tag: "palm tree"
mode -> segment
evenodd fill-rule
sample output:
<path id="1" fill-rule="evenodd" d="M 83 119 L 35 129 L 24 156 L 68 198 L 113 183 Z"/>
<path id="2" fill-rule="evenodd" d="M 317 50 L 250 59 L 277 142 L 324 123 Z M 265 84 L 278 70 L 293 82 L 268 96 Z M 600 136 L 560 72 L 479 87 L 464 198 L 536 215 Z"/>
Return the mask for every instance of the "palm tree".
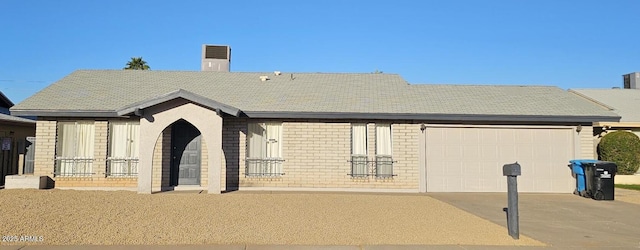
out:
<path id="1" fill-rule="evenodd" d="M 132 56 L 131 61 L 127 62 L 126 67 L 122 69 L 129 70 L 148 70 L 151 68 L 146 64 L 148 63 L 141 58 L 143 57 L 133 57 Z"/>

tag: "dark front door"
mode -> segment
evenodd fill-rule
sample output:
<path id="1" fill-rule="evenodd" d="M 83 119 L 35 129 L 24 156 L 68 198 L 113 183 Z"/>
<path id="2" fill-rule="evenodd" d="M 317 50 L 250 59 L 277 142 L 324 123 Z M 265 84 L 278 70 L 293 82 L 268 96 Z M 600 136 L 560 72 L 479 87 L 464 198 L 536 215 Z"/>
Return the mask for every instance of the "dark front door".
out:
<path id="1" fill-rule="evenodd" d="M 201 146 L 201 134 L 196 128 L 187 122 L 183 121 L 178 121 L 172 125 L 172 156 L 171 179 L 171 183 L 173 186 L 180 185 L 200 185 L 200 178 Z"/>

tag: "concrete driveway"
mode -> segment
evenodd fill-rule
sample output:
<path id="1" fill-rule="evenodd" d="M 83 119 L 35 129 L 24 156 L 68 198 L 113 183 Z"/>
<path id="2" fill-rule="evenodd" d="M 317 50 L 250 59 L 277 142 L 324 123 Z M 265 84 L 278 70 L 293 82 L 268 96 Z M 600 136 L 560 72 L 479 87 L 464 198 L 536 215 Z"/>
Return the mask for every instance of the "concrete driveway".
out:
<path id="1" fill-rule="evenodd" d="M 604 248 L 640 248 L 640 205 L 619 201 L 597 201 L 569 194 L 519 194 L 520 234 L 525 235 L 548 244 L 552 247 L 561 249 L 572 248 L 576 249 L 589 248 L 597 249 Z M 434 193 L 428 195 L 432 197 L 505 227 L 504 233 L 508 234 L 506 227 L 506 214 L 503 210 L 507 205 L 507 193 Z"/>

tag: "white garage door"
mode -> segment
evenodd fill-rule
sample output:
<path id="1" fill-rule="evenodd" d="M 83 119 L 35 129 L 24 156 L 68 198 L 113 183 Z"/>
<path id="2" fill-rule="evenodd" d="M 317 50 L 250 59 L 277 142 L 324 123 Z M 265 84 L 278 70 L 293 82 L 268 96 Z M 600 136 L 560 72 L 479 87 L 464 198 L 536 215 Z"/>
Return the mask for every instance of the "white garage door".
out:
<path id="1" fill-rule="evenodd" d="M 428 127 L 426 135 L 426 170 L 427 192 L 506 192 L 506 179 L 501 172 L 504 164 L 517 162 L 521 165 L 522 175 L 518 177 L 518 190 L 524 192 L 540 192 L 571 193 L 575 187 L 575 181 L 568 166 L 569 160 L 574 159 L 574 141 L 571 129 L 565 129 L 497 128 L 467 128 L 445 127 Z"/>

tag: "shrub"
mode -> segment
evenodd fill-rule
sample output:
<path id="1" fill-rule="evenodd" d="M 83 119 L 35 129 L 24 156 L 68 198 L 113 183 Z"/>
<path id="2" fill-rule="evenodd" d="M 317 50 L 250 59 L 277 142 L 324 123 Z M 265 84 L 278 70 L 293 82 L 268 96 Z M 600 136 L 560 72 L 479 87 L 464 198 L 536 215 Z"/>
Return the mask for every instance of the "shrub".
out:
<path id="1" fill-rule="evenodd" d="M 615 131 L 607 134 L 602 138 L 598 146 L 598 155 L 600 160 L 614 162 L 617 164 L 618 168 L 617 174 L 628 175 L 636 173 L 636 172 L 640 166 L 640 138 L 633 133 L 625 131 Z"/>

